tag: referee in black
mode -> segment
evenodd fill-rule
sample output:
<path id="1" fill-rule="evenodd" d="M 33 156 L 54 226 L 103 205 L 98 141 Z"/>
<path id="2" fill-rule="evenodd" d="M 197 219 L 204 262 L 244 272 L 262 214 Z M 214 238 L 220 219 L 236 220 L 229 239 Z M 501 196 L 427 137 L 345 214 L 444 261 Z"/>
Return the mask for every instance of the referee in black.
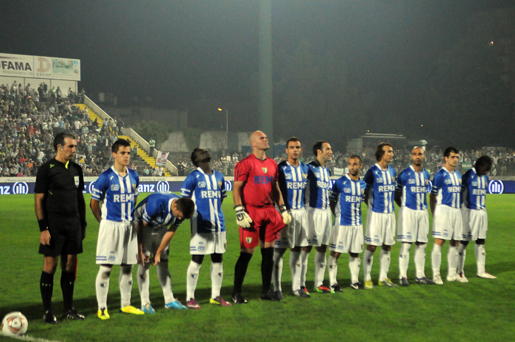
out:
<path id="1" fill-rule="evenodd" d="M 40 282 L 40 287 L 44 309 L 43 321 L 52 324 L 58 323 L 52 308 L 53 281 L 60 255 L 62 257 L 61 264 L 62 271 L 61 278 L 61 287 L 63 295 L 64 309 L 63 318 L 71 320 L 84 320 L 85 316 L 77 312 L 73 306 L 73 297 L 77 255 L 83 252 L 82 243 L 86 230 L 86 209 L 83 195 L 84 183 L 82 168 L 72 161 L 75 155 L 77 143 L 75 135 L 63 131 L 55 136 L 53 146 L 56 153 L 55 157 L 45 163 L 38 169 L 35 188 L 35 210 L 40 230 L 40 242 L 39 253 L 44 255 L 44 264 Z"/>

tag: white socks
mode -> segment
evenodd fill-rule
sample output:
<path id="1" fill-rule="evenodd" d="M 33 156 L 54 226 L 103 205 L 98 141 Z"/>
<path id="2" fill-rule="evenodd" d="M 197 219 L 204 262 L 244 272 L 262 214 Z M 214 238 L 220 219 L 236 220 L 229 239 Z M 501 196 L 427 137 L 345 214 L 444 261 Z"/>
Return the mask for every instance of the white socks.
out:
<path id="1" fill-rule="evenodd" d="M 275 248 L 273 257 L 274 265 L 272 274 L 274 289 L 274 291 L 282 291 L 281 282 L 282 273 L 283 269 L 283 256 L 286 250 L 286 249 L 279 248 Z"/>
<path id="2" fill-rule="evenodd" d="M 410 251 L 411 245 L 410 243 L 402 243 L 401 246 L 399 257 L 399 278 L 407 278 L 407 272 L 409 264 Z"/>
<path id="3" fill-rule="evenodd" d="M 199 271 L 201 267 L 201 264 L 199 264 L 191 260 L 188 268 L 187 271 L 187 293 L 186 300 L 188 301 L 195 298 L 195 291 L 197 284 L 199 275 Z"/>
<path id="4" fill-rule="evenodd" d="M 132 282 L 133 284 L 132 275 L 132 265 L 126 265 L 124 266 L 120 266 L 119 283 L 120 292 L 121 300 L 121 308 L 128 306 L 130 306 L 131 300 Z"/>
<path id="5" fill-rule="evenodd" d="M 431 254 L 432 263 L 433 277 L 437 275 L 440 275 L 441 259 L 441 251 L 442 247 L 435 243 L 433 246 L 432 255 Z"/>
<path id="6" fill-rule="evenodd" d="M 475 246 L 475 250 L 477 266 L 477 274 L 481 274 L 485 273 L 486 255 L 485 245 L 483 244 L 476 244 Z"/>
<path id="7" fill-rule="evenodd" d="M 373 256 L 374 252 L 370 251 L 367 249 L 366 248 L 364 255 L 364 280 L 365 282 L 371 280 L 371 271 L 373 264 Z"/>
<path id="8" fill-rule="evenodd" d="M 302 250 L 300 253 L 301 272 L 300 277 L 300 287 L 305 287 L 307 270 L 308 265 L 308 261 L 309 253 L 311 252 L 307 252 Z"/>
<path id="9" fill-rule="evenodd" d="M 109 287 L 109 278 L 112 268 L 104 266 L 100 266 L 99 271 L 96 278 L 96 294 L 98 306 L 99 309 L 106 308 L 107 306 L 107 298 Z"/>
<path id="10" fill-rule="evenodd" d="M 415 262 L 416 276 L 417 278 L 421 278 L 425 277 L 425 268 L 426 250 L 427 244 L 422 244 L 420 245 L 416 245 L 415 250 L 414 260 Z"/>
<path id="11" fill-rule="evenodd" d="M 389 277 L 387 275 L 389 270 L 391 259 L 391 251 L 386 251 L 382 249 L 381 248 L 380 259 L 380 266 L 379 281 L 383 281 Z"/>
<path id="12" fill-rule="evenodd" d="M 359 257 L 360 256 L 356 257 L 349 256 L 349 266 L 351 277 L 351 285 L 360 281 L 358 279 L 359 275 L 361 261 Z"/>
<path id="13" fill-rule="evenodd" d="M 211 290 L 211 298 L 215 299 L 216 297 L 220 296 L 220 292 L 222 284 L 223 278 L 223 263 L 213 263 L 212 261 L 211 266 L 211 279 L 212 283 Z"/>
<path id="14" fill-rule="evenodd" d="M 449 248 L 447 258 L 448 256 L 448 277 L 454 277 L 456 274 L 458 263 L 458 255 L 459 257 L 458 251 L 458 247 L 456 246 L 452 246 L 452 244 Z"/>
<path id="15" fill-rule="evenodd" d="M 302 266 L 300 262 L 300 252 L 291 251 L 290 256 L 290 264 L 292 283 L 292 291 L 295 291 L 300 289 L 300 281 L 302 270 Z"/>
<path id="16" fill-rule="evenodd" d="M 466 257 L 466 250 L 467 246 L 460 243 L 458 246 L 458 268 L 457 273 L 459 274 L 463 274 L 464 276 L 464 268 Z"/>
<path id="17" fill-rule="evenodd" d="M 337 277 L 338 263 L 337 265 L 338 259 L 333 256 L 334 255 L 329 255 L 328 262 L 329 285 L 330 287 L 337 284 Z"/>
<path id="18" fill-rule="evenodd" d="M 141 305 L 143 306 L 149 303 L 150 303 L 149 284 L 150 283 L 149 278 L 149 273 L 150 263 L 146 263 L 145 266 L 139 265 L 138 266 L 137 275 L 137 279 L 138 285 L 141 301 Z"/>
<path id="19" fill-rule="evenodd" d="M 315 287 L 316 288 L 323 285 L 324 275 L 325 275 L 326 261 L 326 253 L 320 252 L 317 251 L 315 255 L 315 277 L 314 281 Z"/>
<path id="20" fill-rule="evenodd" d="M 173 296 L 171 277 L 168 267 L 168 261 L 161 261 L 157 266 L 157 271 L 158 281 L 160 282 L 165 300 L 165 304 L 175 301 L 174 294 Z"/>

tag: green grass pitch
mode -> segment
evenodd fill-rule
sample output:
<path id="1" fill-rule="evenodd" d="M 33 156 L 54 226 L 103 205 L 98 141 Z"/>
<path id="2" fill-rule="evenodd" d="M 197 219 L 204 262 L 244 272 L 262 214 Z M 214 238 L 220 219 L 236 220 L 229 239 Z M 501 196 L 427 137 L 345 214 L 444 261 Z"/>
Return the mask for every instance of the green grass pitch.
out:
<path id="1" fill-rule="evenodd" d="M 354 291 L 349 288 L 348 256 L 342 256 L 339 263 L 338 280 L 346 291 L 338 294 L 313 294 L 311 299 L 290 297 L 291 279 L 289 267 L 289 251 L 285 255 L 282 287 L 286 299 L 281 302 L 265 302 L 259 299 L 261 291 L 260 254 L 258 249 L 250 264 L 244 286 L 244 294 L 250 299 L 248 304 L 224 308 L 208 304 L 210 289 L 210 259 L 206 257 L 202 267 L 196 295 L 202 310 L 165 310 L 162 293 L 155 272 L 155 268 L 151 268 L 151 299 L 158 314 L 141 316 L 119 314 L 118 268 L 114 267 L 108 300 L 111 320 L 101 322 L 96 316 L 97 307 L 94 284 L 98 268 L 95 264 L 95 254 L 98 225 L 88 207 L 88 230 L 83 254 L 79 256 L 78 273 L 75 289 L 75 307 L 88 316 L 85 322 L 73 322 L 63 321 L 54 326 L 43 324 L 39 282 L 43 259 L 38 253 L 39 235 L 33 207 L 33 196 L 0 196 L 0 233 L 1 267 L 0 316 L 12 311 L 20 311 L 26 315 L 29 321 L 28 335 L 35 338 L 63 341 L 224 341 L 228 340 L 265 341 L 314 341 L 319 340 L 336 341 L 511 341 L 515 340 L 515 283 L 513 238 L 515 195 L 489 195 L 487 201 L 490 228 L 487 243 L 487 270 L 497 276 L 498 280 L 485 280 L 475 277 L 476 269 L 473 243 L 469 245 L 465 271 L 471 283 L 446 283 L 442 286 L 423 286 L 414 283 L 413 249 L 408 274 L 412 284 L 409 288 L 387 288 L 381 287 L 368 291 Z M 170 268 L 175 296 L 185 304 L 186 270 L 190 261 L 189 248 L 189 223 L 185 223 L 179 230 L 171 244 Z M 228 250 L 224 258 L 224 278 L 222 294 L 226 299 L 230 298 L 235 265 L 239 252 L 238 230 L 235 222 L 232 199 L 228 198 L 223 205 L 228 225 Z M 54 282 L 54 308 L 59 319 L 62 312 L 62 296 L 59 284 L 60 274 L 58 270 Z M 399 242 L 393 248 L 389 277 L 397 282 Z M 426 260 L 426 274 L 431 277 L 430 258 L 433 241 L 430 237 Z M 313 287 L 313 254 L 309 258 L 308 289 Z M 133 304 L 139 308 L 140 302 L 134 271 Z M 442 273 L 446 275 L 447 265 L 446 257 L 448 244 L 442 250 Z M 372 273 L 373 281 L 377 281 L 379 266 L 378 251 Z"/>

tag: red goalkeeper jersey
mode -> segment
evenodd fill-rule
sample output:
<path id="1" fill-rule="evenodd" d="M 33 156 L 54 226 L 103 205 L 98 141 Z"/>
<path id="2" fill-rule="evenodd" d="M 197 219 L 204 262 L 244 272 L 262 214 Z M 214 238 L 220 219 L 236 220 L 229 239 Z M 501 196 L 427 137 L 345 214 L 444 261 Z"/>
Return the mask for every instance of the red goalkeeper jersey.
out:
<path id="1" fill-rule="evenodd" d="M 259 160 L 253 153 L 239 162 L 236 166 L 234 180 L 245 182 L 243 190 L 243 196 L 242 201 L 244 206 L 250 205 L 256 207 L 262 207 L 273 206 L 274 203 L 272 194 L 272 190 L 279 176 L 277 163 L 274 160 L 267 157 L 265 160 Z"/>

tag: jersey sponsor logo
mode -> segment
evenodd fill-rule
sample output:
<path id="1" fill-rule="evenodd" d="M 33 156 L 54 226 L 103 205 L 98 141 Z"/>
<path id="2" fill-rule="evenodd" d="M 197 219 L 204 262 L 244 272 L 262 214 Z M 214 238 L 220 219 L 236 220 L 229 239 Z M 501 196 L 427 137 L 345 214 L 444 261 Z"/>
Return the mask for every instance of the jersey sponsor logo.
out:
<path id="1" fill-rule="evenodd" d="M 262 169 L 263 173 L 267 173 L 267 168 L 266 167 L 262 167 Z"/>
<path id="2" fill-rule="evenodd" d="M 198 183 L 198 187 L 201 188 L 206 187 L 207 185 L 205 181 L 201 181 L 199 182 Z"/>
<path id="3" fill-rule="evenodd" d="M 416 183 L 414 179 L 409 179 L 409 184 L 415 184 Z"/>
<path id="4" fill-rule="evenodd" d="M 360 196 L 345 196 L 345 202 L 352 203 L 360 203 L 362 201 L 362 197 Z"/>
<path id="5" fill-rule="evenodd" d="M 112 184 L 111 187 L 111 191 L 119 191 L 120 188 L 118 184 Z"/>
<path id="6" fill-rule="evenodd" d="M 160 181 L 156 184 L 156 188 L 157 192 L 165 193 L 169 192 L 170 188 L 170 186 L 168 182 L 166 181 Z M 133 184 L 133 187 L 135 187 L 135 184 Z"/>
<path id="7" fill-rule="evenodd" d="M 376 179 L 377 183 L 383 183 L 383 179 L 379 177 Z"/>
<path id="8" fill-rule="evenodd" d="M 267 184 L 272 183 L 275 181 L 275 177 L 271 176 L 255 176 L 254 179 L 254 183 L 257 184 Z"/>
<path id="9" fill-rule="evenodd" d="M 391 184 L 393 185 L 390 185 L 378 186 L 378 191 L 381 192 L 391 192 L 395 191 L 395 185 Z"/>
<path id="10" fill-rule="evenodd" d="M 306 183 L 302 182 L 288 182 L 287 185 L 287 189 L 291 189 L 294 190 L 298 189 L 302 189 L 306 187 Z"/>
<path id="11" fill-rule="evenodd" d="M 350 193 L 351 191 L 351 189 L 347 188 L 345 188 L 344 191 L 346 193 Z"/>
<path id="12" fill-rule="evenodd" d="M 285 174 L 285 179 L 290 180 L 292 179 L 292 175 L 290 174 Z"/>
<path id="13" fill-rule="evenodd" d="M 472 194 L 475 195 L 486 195 L 486 190 L 484 189 L 473 189 Z"/>
<path id="14" fill-rule="evenodd" d="M 427 191 L 427 187 L 413 186 L 414 187 L 410 187 L 410 191 L 413 193 L 426 193 Z"/>
<path id="15" fill-rule="evenodd" d="M 210 199 L 221 198 L 221 195 L 219 191 L 211 190 L 205 190 L 200 192 L 201 194 L 201 198 L 206 199 Z"/>
<path id="16" fill-rule="evenodd" d="M 29 192 L 29 187 L 27 183 L 25 182 L 17 182 L 13 185 L 12 190 L 13 194 L 28 194 Z"/>
<path id="17" fill-rule="evenodd" d="M 116 203 L 122 203 L 133 202 L 134 200 L 134 194 L 121 194 L 117 195 L 113 195 L 113 201 Z"/>
<path id="18" fill-rule="evenodd" d="M 449 193 L 460 193 L 461 191 L 461 187 L 459 186 L 450 186 L 446 188 Z"/>
<path id="19" fill-rule="evenodd" d="M 453 182 L 449 179 L 447 179 L 446 181 L 445 179 L 445 184 L 449 185 L 450 184 Z"/>
<path id="20" fill-rule="evenodd" d="M 320 181 L 316 181 L 317 185 L 318 188 L 327 189 L 331 187 L 331 183 L 327 182 Z"/>
<path id="21" fill-rule="evenodd" d="M 472 186 L 478 186 L 478 182 L 472 182 Z"/>

